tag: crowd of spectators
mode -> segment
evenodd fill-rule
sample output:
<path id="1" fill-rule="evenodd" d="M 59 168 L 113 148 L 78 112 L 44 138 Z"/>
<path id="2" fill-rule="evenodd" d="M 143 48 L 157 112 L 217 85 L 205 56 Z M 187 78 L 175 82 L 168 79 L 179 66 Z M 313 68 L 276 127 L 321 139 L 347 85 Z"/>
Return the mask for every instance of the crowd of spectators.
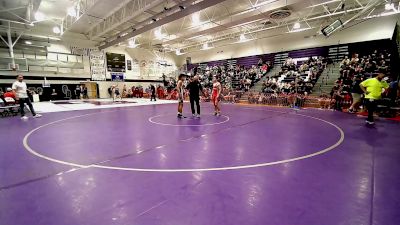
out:
<path id="1" fill-rule="evenodd" d="M 204 90 L 205 95 L 201 97 L 203 101 L 209 101 L 212 89 L 212 82 L 213 78 L 217 78 L 222 85 L 222 100 L 229 102 L 237 102 L 243 93 L 247 91 L 257 82 L 271 70 L 272 66 L 270 62 L 264 62 L 260 59 L 257 65 L 253 65 L 249 67 L 238 65 L 234 67 L 225 65 L 223 66 L 215 66 L 207 67 L 204 69 L 197 68 L 191 73 L 199 76 L 199 80 Z M 128 89 L 125 84 L 121 90 L 115 86 L 110 86 L 108 90 L 110 97 L 128 98 L 134 97 L 139 98 L 148 98 L 151 94 L 151 85 L 145 89 L 143 86 L 134 86 Z M 177 81 L 173 77 L 168 78 L 163 75 L 162 79 L 162 84 L 156 85 L 156 96 L 161 99 L 174 100 L 178 99 L 178 94 L 176 88 Z M 189 93 L 185 93 L 186 97 Z"/>
<path id="2" fill-rule="evenodd" d="M 295 62 L 292 58 L 288 58 L 281 67 L 281 71 L 276 75 L 266 79 L 263 85 L 263 93 L 283 93 L 287 94 L 292 93 L 299 93 L 307 95 L 311 93 L 313 88 L 319 77 L 325 68 L 327 64 L 326 58 L 320 57 L 310 57 L 308 60 L 304 61 L 298 66 L 296 60 Z"/>
<path id="3" fill-rule="evenodd" d="M 269 62 L 264 62 L 260 59 L 257 65 L 253 65 L 249 67 L 246 67 L 242 65 L 230 66 L 225 65 L 223 66 L 218 66 L 206 67 L 204 70 L 197 68 L 197 74 L 203 87 L 208 88 L 212 88 L 212 80 L 215 76 L 219 80 L 223 87 L 231 91 L 247 91 L 267 73 L 272 68 L 272 64 Z"/>
<path id="4" fill-rule="evenodd" d="M 390 75 L 390 53 L 385 50 L 375 50 L 370 54 L 368 54 L 361 56 L 355 52 L 350 58 L 347 55 L 340 63 L 340 76 L 336 81 L 330 93 L 330 99 L 326 96 L 320 96 L 325 100 L 320 100 L 326 103 L 323 105 L 329 105 L 328 107 L 335 110 L 342 111 L 343 108 L 347 108 L 350 113 L 357 112 L 362 104 L 362 98 L 363 92 L 359 86 L 362 81 L 374 76 L 379 71 L 387 75 Z M 389 89 L 388 92 L 385 96 L 389 97 L 394 104 L 397 97 L 397 88 L 396 86 L 394 91 Z M 396 83 L 396 80 L 391 80 L 391 76 L 386 76 L 384 79 L 388 82 Z"/>
<path id="5" fill-rule="evenodd" d="M 249 103 L 270 104 L 274 104 L 286 106 L 287 105 L 295 105 L 302 106 L 304 103 L 307 97 L 312 91 L 318 79 L 326 67 L 328 62 L 325 57 L 311 57 L 299 64 L 291 58 L 287 59 L 282 66 L 278 74 L 270 77 L 267 77 L 263 83 L 263 87 L 261 93 L 249 93 Z"/>

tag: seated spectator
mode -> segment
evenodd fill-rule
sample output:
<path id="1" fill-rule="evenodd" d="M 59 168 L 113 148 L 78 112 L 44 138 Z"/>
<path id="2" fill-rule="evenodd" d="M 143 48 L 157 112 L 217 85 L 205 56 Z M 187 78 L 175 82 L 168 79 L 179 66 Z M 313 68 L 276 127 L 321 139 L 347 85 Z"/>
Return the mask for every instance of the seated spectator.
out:
<path id="1" fill-rule="evenodd" d="M 4 92 L 0 90 L 0 106 L 4 106 L 5 105 Z"/>
<path id="2" fill-rule="evenodd" d="M 121 94 L 118 87 L 114 87 L 114 96 L 115 94 L 114 100 L 118 99 L 121 100 L 122 100 Z"/>
<path id="3" fill-rule="evenodd" d="M 320 108 L 323 109 L 328 109 L 330 105 L 330 101 L 329 97 L 325 94 L 321 94 L 323 95 L 320 95 L 318 100 Z"/>
<path id="4" fill-rule="evenodd" d="M 371 54 L 367 54 L 361 57 L 360 58 L 358 53 L 354 53 L 351 60 L 347 65 L 348 57 L 343 58 L 340 72 L 340 76 L 338 80 L 335 84 L 331 91 L 332 101 L 335 105 L 335 109 L 339 110 L 343 107 L 350 105 L 349 112 L 356 112 L 358 109 L 361 102 L 361 96 L 362 92 L 359 87 L 359 83 L 369 77 L 373 74 L 378 70 L 384 71 L 384 73 L 389 73 L 390 69 L 387 65 L 387 63 L 390 59 L 390 55 L 385 51 L 374 50 Z"/>
<path id="5" fill-rule="evenodd" d="M 4 98 L 8 98 L 7 97 L 15 99 L 16 97 L 11 88 L 7 88 L 6 91 L 6 93 L 4 93 Z"/>
<path id="6" fill-rule="evenodd" d="M 123 85 L 122 98 L 127 98 L 128 96 L 128 94 L 126 84 Z"/>

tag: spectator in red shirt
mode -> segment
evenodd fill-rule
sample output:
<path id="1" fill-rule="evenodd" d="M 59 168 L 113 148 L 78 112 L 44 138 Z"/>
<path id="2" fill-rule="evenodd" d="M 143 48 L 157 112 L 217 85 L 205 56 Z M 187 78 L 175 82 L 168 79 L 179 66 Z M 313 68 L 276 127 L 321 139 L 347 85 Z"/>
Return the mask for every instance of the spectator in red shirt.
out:
<path id="1" fill-rule="evenodd" d="M 4 93 L 4 98 L 10 97 L 11 98 L 15 99 L 16 98 L 14 93 L 13 93 L 11 88 L 7 88 L 6 91 L 6 93 Z"/>

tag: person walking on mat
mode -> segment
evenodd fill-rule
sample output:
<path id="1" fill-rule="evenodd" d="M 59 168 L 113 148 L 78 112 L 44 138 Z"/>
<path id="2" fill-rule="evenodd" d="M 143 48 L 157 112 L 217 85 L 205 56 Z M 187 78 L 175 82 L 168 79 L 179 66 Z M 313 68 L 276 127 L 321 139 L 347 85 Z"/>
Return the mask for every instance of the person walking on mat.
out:
<path id="1" fill-rule="evenodd" d="M 193 77 L 192 77 L 187 87 L 187 88 L 189 91 L 190 102 L 192 114 L 194 118 L 195 117 L 199 118 L 200 116 L 200 97 L 199 95 L 200 91 L 204 94 L 202 85 L 201 84 L 199 81 L 199 77 L 197 75 Z M 194 104 L 196 104 L 196 109 L 194 105 Z"/>
<path id="2" fill-rule="evenodd" d="M 13 90 L 15 97 L 16 95 L 16 100 L 19 101 L 21 115 L 21 119 L 25 120 L 29 118 L 26 116 L 25 115 L 24 106 L 25 108 L 25 103 L 27 104 L 34 118 L 38 118 L 42 116 L 40 114 L 36 114 L 33 107 L 28 95 L 27 85 L 26 84 L 23 80 L 23 75 L 18 75 L 17 77 L 17 81 L 14 82 L 12 86 L 12 90 Z"/>
<path id="3" fill-rule="evenodd" d="M 372 125 L 374 124 L 374 120 L 373 115 L 374 111 L 376 110 L 377 102 L 381 97 L 383 90 L 383 89 L 387 89 L 389 86 L 386 81 L 382 81 L 385 76 L 386 69 L 380 68 L 378 72 L 374 78 L 370 78 L 360 83 L 360 87 L 363 92 L 365 93 L 366 105 L 368 112 L 368 117 L 366 121 L 367 124 Z"/>

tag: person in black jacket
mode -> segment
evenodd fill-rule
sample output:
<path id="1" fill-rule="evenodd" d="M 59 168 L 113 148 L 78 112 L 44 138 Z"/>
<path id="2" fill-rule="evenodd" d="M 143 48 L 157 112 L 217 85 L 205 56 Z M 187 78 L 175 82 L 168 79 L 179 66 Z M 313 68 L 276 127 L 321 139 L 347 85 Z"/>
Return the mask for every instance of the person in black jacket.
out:
<path id="1" fill-rule="evenodd" d="M 154 85 L 152 83 L 150 86 L 151 92 L 151 96 L 150 100 L 151 102 L 154 98 L 154 101 L 156 101 L 156 89 Z"/>
<path id="2" fill-rule="evenodd" d="M 200 91 L 204 94 L 202 85 L 201 84 L 197 75 L 193 77 L 190 80 L 189 85 L 188 83 L 187 88 L 189 91 L 191 108 L 193 116 L 199 118 L 200 116 L 200 106 L 199 102 L 200 98 Z M 197 115 L 194 105 L 196 102 L 197 110 Z"/>

